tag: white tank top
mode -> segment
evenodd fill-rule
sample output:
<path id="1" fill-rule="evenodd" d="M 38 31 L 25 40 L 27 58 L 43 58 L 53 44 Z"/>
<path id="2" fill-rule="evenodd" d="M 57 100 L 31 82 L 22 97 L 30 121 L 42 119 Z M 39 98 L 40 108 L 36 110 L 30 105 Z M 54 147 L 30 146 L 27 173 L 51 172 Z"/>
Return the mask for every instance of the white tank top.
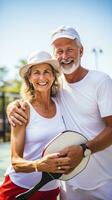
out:
<path id="1" fill-rule="evenodd" d="M 30 120 L 26 128 L 26 132 L 25 145 L 23 157 L 27 160 L 33 160 L 40 159 L 42 155 L 43 150 L 46 144 L 52 139 L 59 133 L 65 130 L 65 128 L 60 111 L 59 105 L 55 102 L 56 104 L 56 114 L 55 116 L 51 118 L 47 118 L 43 117 L 39 114 L 36 111 L 30 103 L 29 102 L 30 110 Z M 10 165 L 7 170 L 6 172 L 6 176 L 8 173 L 10 177 L 12 181 L 12 182 L 19 186 L 24 188 L 28 188 L 28 189 L 32 187 L 36 184 L 41 180 L 42 174 L 41 172 L 23 173 L 16 173 L 12 166 Z M 59 182 L 58 180 L 54 180 L 48 183 L 40 189 L 41 191 L 50 190 L 57 188 L 59 186 Z"/>

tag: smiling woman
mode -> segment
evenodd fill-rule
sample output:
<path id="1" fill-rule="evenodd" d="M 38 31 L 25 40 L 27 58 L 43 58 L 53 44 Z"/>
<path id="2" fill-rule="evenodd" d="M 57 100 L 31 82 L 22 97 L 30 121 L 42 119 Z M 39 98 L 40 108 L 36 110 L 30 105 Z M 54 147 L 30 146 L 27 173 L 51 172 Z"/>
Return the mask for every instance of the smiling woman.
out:
<path id="1" fill-rule="evenodd" d="M 54 78 L 52 69 L 50 65 L 48 64 L 41 64 L 38 68 L 38 65 L 33 66 L 31 70 L 31 74 L 29 78 L 30 84 L 32 84 L 32 86 L 34 89 L 34 91 L 42 92 L 43 91 L 50 92 L 50 89 L 54 81 Z"/>
<path id="2" fill-rule="evenodd" d="M 42 90 L 48 91 L 46 90 L 49 89 L 49 93 L 50 91 L 52 97 L 55 96 L 59 88 L 58 77 L 60 74 L 58 61 L 52 59 L 52 62 L 49 58 L 49 54 L 48 54 L 45 53 L 47 52 L 41 52 L 37 55 L 35 55 L 35 53 L 31 54 L 28 59 L 28 63 L 30 64 L 26 65 L 20 69 L 20 76 L 25 79 L 21 89 L 22 97 L 26 100 L 27 99 L 33 100 L 35 97 L 35 90 L 38 90 L 37 94 L 41 89 Z M 35 62 L 36 56 L 38 57 L 37 58 L 38 62 Z M 43 57 L 45 57 L 45 60 L 43 64 L 43 61 Z M 46 54 L 47 55 L 48 59 L 46 58 Z M 25 67 L 27 66 L 27 68 Z M 40 90 L 39 89 L 40 87 Z"/>
<path id="3" fill-rule="evenodd" d="M 46 144 L 52 139 L 59 133 L 65 130 L 65 127 L 62 118 L 59 106 L 55 99 L 57 93 L 59 88 L 58 77 L 60 73 L 58 61 L 52 59 L 50 55 L 46 52 L 38 52 L 30 55 L 29 59 L 27 64 L 20 69 L 20 76 L 23 78 L 24 84 L 22 93 L 27 101 L 25 102 L 27 103 L 25 111 L 28 119 L 27 124 L 22 125 L 11 126 L 11 165 L 7 168 L 5 179 L 3 184 L 0 188 L 0 200 L 10 200 L 15 199 L 16 196 L 26 191 L 38 183 L 36 181 L 41 179 L 41 172 L 61 173 L 65 173 L 69 168 L 69 161 L 68 157 L 64 162 L 64 158 L 59 157 L 59 153 L 55 153 L 43 156 L 42 158 L 42 151 Z M 37 199 L 56 200 L 59 193 L 59 185 L 60 185 L 58 180 L 54 180 L 48 183 L 33 195 L 32 200 Z M 63 166 L 59 169 L 58 163 L 61 162 Z"/>

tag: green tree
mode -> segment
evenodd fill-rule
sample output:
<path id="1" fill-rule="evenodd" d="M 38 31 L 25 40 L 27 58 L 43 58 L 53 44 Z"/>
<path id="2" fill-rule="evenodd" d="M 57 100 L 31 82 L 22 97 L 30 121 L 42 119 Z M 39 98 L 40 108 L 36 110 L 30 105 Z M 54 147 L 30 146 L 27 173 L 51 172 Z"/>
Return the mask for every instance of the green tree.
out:
<path id="1" fill-rule="evenodd" d="M 21 79 L 19 75 L 19 69 L 26 64 L 27 64 L 26 58 L 25 60 L 24 58 L 20 60 L 18 64 L 18 65 L 15 66 L 16 74 L 17 79 L 20 80 Z"/>
<path id="2" fill-rule="evenodd" d="M 5 77 L 7 76 L 8 70 L 6 66 L 0 66 L 0 90 L 4 88 L 7 84 L 6 80 L 5 82 Z"/>

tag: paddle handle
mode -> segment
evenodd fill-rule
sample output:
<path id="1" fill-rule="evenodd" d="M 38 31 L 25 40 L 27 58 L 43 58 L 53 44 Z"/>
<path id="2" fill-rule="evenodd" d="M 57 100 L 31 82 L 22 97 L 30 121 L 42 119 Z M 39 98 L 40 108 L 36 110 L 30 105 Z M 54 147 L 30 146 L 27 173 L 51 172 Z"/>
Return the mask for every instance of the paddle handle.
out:
<path id="1" fill-rule="evenodd" d="M 59 179 L 59 177 L 63 174 L 56 173 L 52 174 L 54 173 L 50 173 L 42 172 L 42 177 L 39 183 L 37 184 L 33 187 L 27 191 L 16 196 L 16 200 L 27 200 L 37 191 L 43 186 L 47 183 L 55 179 Z"/>

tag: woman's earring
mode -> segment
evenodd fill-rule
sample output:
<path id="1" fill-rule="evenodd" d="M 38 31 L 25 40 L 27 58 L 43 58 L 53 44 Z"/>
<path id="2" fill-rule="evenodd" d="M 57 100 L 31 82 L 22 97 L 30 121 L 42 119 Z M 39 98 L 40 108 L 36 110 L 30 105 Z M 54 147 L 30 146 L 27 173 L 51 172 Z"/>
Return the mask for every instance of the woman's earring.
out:
<path id="1" fill-rule="evenodd" d="M 51 91 L 51 95 L 54 96 L 56 95 L 57 89 L 56 91 L 56 86 L 54 85 L 52 85 Z"/>

